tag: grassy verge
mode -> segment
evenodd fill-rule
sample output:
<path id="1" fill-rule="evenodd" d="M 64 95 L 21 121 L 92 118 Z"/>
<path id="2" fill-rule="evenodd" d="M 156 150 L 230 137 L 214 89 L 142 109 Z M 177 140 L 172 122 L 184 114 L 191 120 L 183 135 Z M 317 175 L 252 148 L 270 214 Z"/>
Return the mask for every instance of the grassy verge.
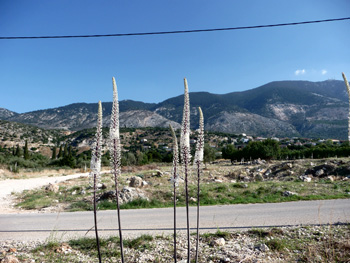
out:
<path id="1" fill-rule="evenodd" d="M 350 188 L 349 182 L 345 181 L 321 181 L 308 183 L 297 181 L 268 181 L 245 183 L 203 183 L 201 186 L 201 191 L 200 195 L 201 205 L 245 204 L 250 203 L 268 203 L 307 200 L 337 199 L 342 198 L 349 198 Z M 75 181 L 74 185 L 61 185 L 57 193 L 44 191 L 44 188 L 30 191 L 26 191 L 18 197 L 20 201 L 16 206 L 24 209 L 41 209 L 47 207 L 61 205 L 65 211 L 88 211 L 92 209 L 91 200 L 91 191 L 88 186 L 84 181 Z M 137 199 L 121 205 L 121 209 L 173 207 L 171 185 L 157 185 L 145 189 L 150 199 Z M 99 210 L 116 209 L 115 202 L 109 200 L 105 200 L 98 203 Z M 177 204 L 180 206 L 185 206 L 185 200 L 183 195 L 179 195 Z M 192 197 L 196 196 L 196 188 L 190 185 L 189 192 Z M 196 205 L 196 200 L 191 198 L 190 205 Z M 108 190 L 100 190 L 100 194 L 104 191 L 109 191 Z M 183 191 L 180 186 L 179 193 Z M 290 195 L 286 194 L 290 191 Z"/>
<path id="2" fill-rule="evenodd" d="M 252 229 L 246 231 L 238 232 L 217 231 L 216 233 L 205 233 L 200 235 L 200 244 L 199 262 L 307 262 L 347 262 L 350 257 L 350 224 L 343 225 L 313 226 Z M 65 242 L 51 241 L 32 248 L 18 248 L 16 256 L 24 262 L 72 262 L 97 262 L 96 243 L 95 238 L 80 238 Z M 136 238 L 124 240 L 125 256 L 127 262 L 172 262 L 173 250 L 172 237 L 163 235 L 154 237 L 149 235 L 142 235 Z M 104 262 L 120 262 L 119 241 L 117 237 L 101 238 L 102 257 Z M 186 259 L 185 247 L 186 235 L 178 233 L 178 261 Z M 191 235 L 191 242 L 194 242 L 196 235 Z M 219 245 L 216 241 L 220 239 L 225 241 Z M 1 244 L 0 249 L 7 250 Z M 4 256 L 0 254 L 0 261 Z"/>
<path id="3" fill-rule="evenodd" d="M 341 227 L 334 226 L 314 227 L 308 227 L 292 228 L 287 231 L 280 228 L 264 229 L 253 229 L 248 231 L 248 234 L 254 237 L 258 237 L 257 244 L 265 244 L 273 252 L 281 253 L 292 260 L 299 262 L 348 262 L 350 254 L 350 225 L 348 224 Z"/>

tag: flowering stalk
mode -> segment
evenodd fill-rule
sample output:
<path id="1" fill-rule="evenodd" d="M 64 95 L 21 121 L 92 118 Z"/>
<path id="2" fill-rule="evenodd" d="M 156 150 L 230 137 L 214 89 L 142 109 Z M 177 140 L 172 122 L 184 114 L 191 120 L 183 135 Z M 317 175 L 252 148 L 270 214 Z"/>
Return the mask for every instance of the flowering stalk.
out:
<path id="1" fill-rule="evenodd" d="M 342 73 L 343 78 L 346 86 L 349 100 L 349 108 L 348 123 L 348 142 L 350 145 L 350 89 L 349 82 L 348 82 L 346 77 L 344 73 Z"/>
<path id="2" fill-rule="evenodd" d="M 101 257 L 100 244 L 98 235 L 97 220 L 96 194 L 97 189 L 97 185 L 100 179 L 101 162 L 101 158 L 102 136 L 102 108 L 101 101 L 99 101 L 98 106 L 98 111 L 97 130 L 96 132 L 94 145 L 92 151 L 91 163 L 90 168 L 91 166 L 90 178 L 92 179 L 93 185 L 93 195 L 94 217 L 95 231 L 97 246 L 99 261 L 101 263 Z"/>
<path id="3" fill-rule="evenodd" d="M 119 108 L 117 88 L 116 82 L 114 77 L 112 78 L 113 86 L 113 102 L 111 118 L 110 131 L 110 145 L 109 143 L 111 158 L 111 172 L 114 176 L 115 185 L 116 199 L 118 219 L 119 237 L 120 242 L 121 258 L 122 262 L 124 263 L 123 242 L 121 227 L 121 225 L 119 199 L 118 182 L 118 178 L 121 174 L 121 147 L 120 143 L 119 122 Z"/>
<path id="4" fill-rule="evenodd" d="M 180 146 L 181 150 L 181 158 L 183 169 L 185 180 L 185 187 L 186 205 L 187 227 L 187 241 L 188 245 L 187 258 L 187 262 L 190 263 L 190 237 L 189 214 L 189 209 L 188 186 L 188 182 L 189 164 L 191 156 L 190 155 L 190 113 L 189 100 L 188 87 L 186 78 L 184 78 L 184 105 L 181 132 Z"/>
<path id="5" fill-rule="evenodd" d="M 198 108 L 200 116 L 199 125 L 199 134 L 197 143 L 196 148 L 194 163 L 195 163 L 197 170 L 197 232 L 196 249 L 195 262 L 198 262 L 199 239 L 199 217 L 200 197 L 200 181 L 201 169 L 201 165 L 203 161 L 204 151 L 204 119 L 202 111 L 200 107 Z"/>
<path id="6" fill-rule="evenodd" d="M 176 188 L 178 185 L 178 172 L 177 170 L 179 161 L 178 156 L 178 145 L 176 135 L 171 125 L 169 125 L 173 138 L 173 166 L 172 179 L 173 187 L 174 207 L 174 262 L 176 263 L 177 261 L 176 242 Z"/>

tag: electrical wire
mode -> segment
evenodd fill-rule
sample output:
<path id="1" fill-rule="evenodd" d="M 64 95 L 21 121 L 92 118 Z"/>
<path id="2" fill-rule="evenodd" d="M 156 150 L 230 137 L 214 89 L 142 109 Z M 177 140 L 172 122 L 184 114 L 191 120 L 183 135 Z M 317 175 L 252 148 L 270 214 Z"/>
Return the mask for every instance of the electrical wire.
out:
<path id="1" fill-rule="evenodd" d="M 23 39 L 46 39 L 69 38 L 86 38 L 109 37 L 119 37 L 138 36 L 155 35 L 176 34 L 191 33 L 206 32 L 221 31 L 240 30 L 255 29 L 276 27 L 289 26 L 320 23 L 331 22 L 339 21 L 350 20 L 350 17 L 343 18 L 339 18 L 319 20 L 298 22 L 286 23 L 275 24 L 263 25 L 247 26 L 239 27 L 219 28 L 207 29 L 183 30 L 173 31 L 149 32 L 131 33 L 107 34 L 83 35 L 72 35 L 50 36 L 12 36 L 14 37 L 6 36 L 0 37 L 0 40 L 9 39 L 18 39 L 16 40 Z"/>

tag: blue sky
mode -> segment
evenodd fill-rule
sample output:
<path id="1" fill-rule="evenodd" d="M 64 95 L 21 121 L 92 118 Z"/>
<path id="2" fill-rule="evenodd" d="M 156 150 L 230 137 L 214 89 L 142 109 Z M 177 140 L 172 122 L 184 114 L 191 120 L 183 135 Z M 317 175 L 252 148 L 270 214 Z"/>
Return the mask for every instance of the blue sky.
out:
<path id="1" fill-rule="evenodd" d="M 190 92 L 205 91 L 221 94 L 251 89 L 276 80 L 298 80 L 321 81 L 329 79 L 341 79 L 341 71 L 350 76 L 350 20 L 346 21 L 273 28 L 186 34 L 78 39 L 0 40 L 0 106 L 19 113 L 62 106 L 78 102 L 112 101 L 112 76 L 116 77 L 120 100 L 129 99 L 147 102 L 158 102 L 183 93 L 183 78 L 187 76 Z M 246 26 L 283 23 L 345 17 L 350 17 L 350 0 L 295 0 L 291 1 L 271 0 L 198 0 L 194 1 L 138 0 L 123 1 L 117 0 L 61 0 L 57 1 L 37 0 L 0 0 L 0 36 L 80 35 L 182 30 Z"/>

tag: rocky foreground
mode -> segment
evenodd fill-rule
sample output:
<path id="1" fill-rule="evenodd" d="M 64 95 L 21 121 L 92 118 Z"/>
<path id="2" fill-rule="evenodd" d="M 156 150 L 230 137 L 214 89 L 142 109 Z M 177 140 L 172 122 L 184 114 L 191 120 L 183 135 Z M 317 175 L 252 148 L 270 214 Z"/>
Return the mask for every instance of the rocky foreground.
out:
<path id="1" fill-rule="evenodd" d="M 350 225 L 342 225 L 314 226 L 287 227 L 262 229 L 252 229 L 241 232 L 225 232 L 219 231 L 213 234 L 204 234 L 200 236 L 199 255 L 199 262 L 321 262 L 350 262 Z M 52 240 L 44 242 L 21 242 L 7 241 L 0 244 L 0 263 L 33 262 L 98 262 L 94 239 L 87 239 L 62 243 L 56 240 Z M 133 240 L 127 240 L 124 245 L 125 257 L 125 262 L 173 262 L 173 236 L 142 236 Z M 102 250 L 103 262 L 120 262 L 119 249 L 117 238 L 102 240 Z M 179 234 L 177 238 L 177 262 L 187 262 L 187 243 L 185 234 Z M 191 235 L 191 257 L 194 259 L 196 235 Z"/>

